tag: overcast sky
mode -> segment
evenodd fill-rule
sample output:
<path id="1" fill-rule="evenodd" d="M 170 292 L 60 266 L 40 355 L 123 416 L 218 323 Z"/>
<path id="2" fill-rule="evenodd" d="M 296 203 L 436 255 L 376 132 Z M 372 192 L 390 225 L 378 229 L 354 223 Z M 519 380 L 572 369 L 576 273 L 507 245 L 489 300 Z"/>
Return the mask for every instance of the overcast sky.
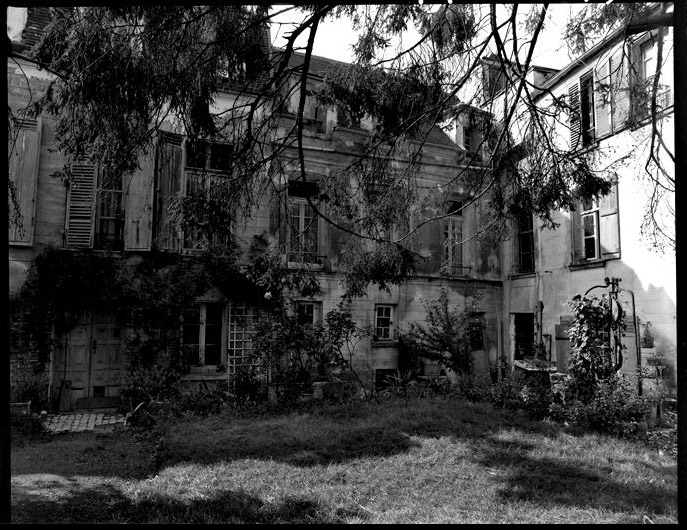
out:
<path id="1" fill-rule="evenodd" d="M 570 61 L 565 43 L 561 41 L 560 36 L 571 11 L 579 9 L 585 4 L 550 4 L 544 31 L 539 40 L 533 61 L 535 65 L 556 68 L 561 68 Z M 328 20 L 321 22 L 315 42 L 315 51 L 316 55 L 347 62 L 351 62 L 353 58 L 351 47 L 356 41 L 357 36 L 346 19 Z M 23 27 L 26 21 L 26 8 L 7 7 L 7 31 L 11 37 L 17 35 Z M 272 43 L 280 47 L 284 45 L 284 34 L 291 30 L 287 25 L 281 26 L 275 24 L 272 29 Z M 285 22 L 302 20 L 303 16 L 297 11 L 291 10 L 276 19 Z M 288 7 L 287 5 L 276 5 L 273 10 L 278 11 Z M 304 45 L 306 40 L 298 40 L 298 45 Z"/>
<path id="2" fill-rule="evenodd" d="M 561 36 L 571 12 L 575 12 L 586 4 L 580 3 L 572 4 L 549 4 L 544 30 L 539 38 L 533 59 L 535 65 L 561 69 L 570 61 L 565 43 L 561 40 Z M 351 47 L 357 40 L 357 36 L 346 19 L 333 20 L 329 19 L 320 23 L 315 42 L 314 51 L 316 55 L 347 62 L 351 62 L 353 58 Z M 272 29 L 272 41 L 274 45 L 281 47 L 285 44 L 284 35 L 290 31 L 289 25 L 280 26 L 275 24 Z M 299 22 L 305 17 L 297 11 L 292 10 L 274 19 L 284 22 Z M 307 40 L 307 33 L 297 40 L 298 45 L 304 46 Z M 274 12 L 286 9 L 287 5 L 278 5 L 273 8 Z"/>

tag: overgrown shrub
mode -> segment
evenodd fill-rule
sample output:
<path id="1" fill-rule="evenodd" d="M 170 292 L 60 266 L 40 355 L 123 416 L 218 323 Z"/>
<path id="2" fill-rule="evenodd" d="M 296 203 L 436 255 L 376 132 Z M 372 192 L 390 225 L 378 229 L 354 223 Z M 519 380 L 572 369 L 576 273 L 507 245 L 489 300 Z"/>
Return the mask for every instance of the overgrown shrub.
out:
<path id="1" fill-rule="evenodd" d="M 598 384 L 608 379 L 614 372 L 613 360 L 612 355 L 613 350 L 608 337 L 619 326 L 623 326 L 622 322 L 614 322 L 611 316 L 610 303 L 608 297 L 599 297 L 575 295 L 568 303 L 575 319 L 568 331 L 571 343 L 571 353 L 568 364 L 568 370 L 570 377 L 567 387 L 568 399 L 575 399 L 586 403 L 593 399 Z"/>
<path id="2" fill-rule="evenodd" d="M 140 367 L 132 369 L 127 376 L 120 390 L 120 394 L 125 402 L 130 402 L 133 408 L 143 402 L 167 400 L 179 395 L 179 373 L 168 367 L 161 365 L 154 365 L 149 367 Z"/>
<path id="3" fill-rule="evenodd" d="M 354 372 L 351 365 L 351 357 L 356 344 L 366 333 L 357 326 L 346 303 L 342 302 L 337 308 L 327 313 L 323 323 L 307 326 L 301 325 L 297 316 L 283 308 L 274 312 L 270 319 L 262 321 L 257 325 L 253 346 L 252 363 L 255 368 L 254 377 L 269 377 L 271 387 L 276 392 L 278 400 L 282 402 L 296 402 L 305 394 L 312 392 L 312 383 L 316 380 L 327 380 L 333 377 L 333 372 Z"/>
<path id="4" fill-rule="evenodd" d="M 16 358 L 17 362 L 13 376 L 13 393 L 16 395 L 12 398 L 20 402 L 26 402 L 31 401 L 31 407 L 33 411 L 49 410 L 48 395 L 49 375 L 45 368 L 44 364 L 33 359 L 28 355 L 21 354 Z"/>
<path id="5" fill-rule="evenodd" d="M 617 433 L 626 434 L 629 424 L 645 421 L 649 406 L 647 400 L 636 393 L 630 382 L 617 376 L 613 376 L 597 384 L 593 398 L 586 403 L 579 400 L 559 401 L 552 404 L 550 408 L 550 417 L 555 420 L 572 424 L 583 429 L 593 430 L 606 433 Z M 568 383 L 574 380 L 568 379 Z"/>
<path id="6" fill-rule="evenodd" d="M 401 341 L 409 352 L 409 361 L 421 357 L 437 361 L 460 376 L 470 374 L 472 363 L 472 345 L 481 337 L 483 325 L 476 299 L 461 308 L 451 306 L 446 289 L 442 289 L 439 298 L 425 303 L 426 319 L 426 325 L 411 323 L 406 331 L 401 334 Z M 479 298 L 478 292 L 475 298 Z"/>
<path id="7" fill-rule="evenodd" d="M 522 371 L 514 371 L 506 377 L 502 378 L 491 386 L 491 400 L 494 405 L 501 408 L 526 410 L 533 418 L 542 419 L 548 415 L 552 399 L 552 393 L 548 373 L 544 372 L 536 372 L 532 375 Z"/>

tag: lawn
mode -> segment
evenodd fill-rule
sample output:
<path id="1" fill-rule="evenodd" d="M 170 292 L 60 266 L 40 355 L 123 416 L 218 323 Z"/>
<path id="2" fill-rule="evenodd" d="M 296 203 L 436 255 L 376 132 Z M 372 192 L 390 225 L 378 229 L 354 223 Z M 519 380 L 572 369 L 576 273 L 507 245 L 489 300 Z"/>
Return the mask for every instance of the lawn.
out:
<path id="1" fill-rule="evenodd" d="M 675 456 L 650 448 L 639 441 L 587 433 L 577 433 L 551 423 L 532 421 L 517 411 L 494 409 L 491 405 L 438 396 L 420 399 L 397 399 L 303 408 L 293 412 L 246 417 L 228 413 L 208 418 L 186 417 L 167 427 L 162 443 L 135 436 L 131 431 L 61 435 L 14 444 L 12 457 L 13 523 L 576 523 L 677 523 L 677 472 Z"/>

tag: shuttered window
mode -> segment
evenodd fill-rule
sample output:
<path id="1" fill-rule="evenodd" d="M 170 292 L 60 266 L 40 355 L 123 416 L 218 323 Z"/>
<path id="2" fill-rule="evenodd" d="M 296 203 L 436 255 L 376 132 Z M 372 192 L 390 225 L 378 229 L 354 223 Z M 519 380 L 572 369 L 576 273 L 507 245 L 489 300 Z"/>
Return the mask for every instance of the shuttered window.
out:
<path id="1" fill-rule="evenodd" d="M 16 130 L 12 131 L 8 137 L 8 159 L 9 179 L 11 186 L 8 191 L 9 204 L 8 243 L 14 245 L 32 245 L 33 239 L 38 174 L 41 131 L 41 121 L 25 119 Z"/>
<path id="2" fill-rule="evenodd" d="M 596 138 L 595 121 L 594 87 L 593 85 L 594 79 L 592 71 L 580 77 L 579 85 L 577 82 L 569 88 L 568 94 L 570 110 L 569 120 L 570 136 L 570 147 L 573 151 L 593 144 Z"/>
<path id="3" fill-rule="evenodd" d="M 96 193 L 96 216 L 94 240 L 94 248 L 101 249 L 121 250 L 123 246 L 124 213 L 122 203 L 122 179 L 120 175 L 101 169 L 98 173 L 98 187 Z"/>
<path id="4" fill-rule="evenodd" d="M 614 185 L 610 193 L 596 201 L 589 200 L 582 203 L 577 211 L 573 213 L 573 264 L 582 264 L 597 261 L 620 258 L 621 247 L 620 242 L 618 196 L 617 185 Z"/>

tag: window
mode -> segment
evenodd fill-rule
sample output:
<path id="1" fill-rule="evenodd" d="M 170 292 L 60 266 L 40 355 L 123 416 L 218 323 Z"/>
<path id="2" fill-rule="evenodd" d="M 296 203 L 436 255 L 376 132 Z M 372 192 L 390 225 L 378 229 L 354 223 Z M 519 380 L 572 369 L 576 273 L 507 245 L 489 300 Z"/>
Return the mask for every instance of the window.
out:
<path id="1" fill-rule="evenodd" d="M 221 346 L 223 303 L 202 303 L 186 311 L 184 315 L 182 335 L 182 341 L 188 362 L 192 365 L 201 366 L 222 364 L 221 357 Z"/>
<path id="2" fill-rule="evenodd" d="M 94 244 L 95 249 L 108 249 L 121 250 L 123 246 L 124 215 L 122 205 L 122 181 L 121 174 L 116 174 L 104 168 L 98 173 L 98 186 L 96 192 L 96 214 Z"/>
<path id="3" fill-rule="evenodd" d="M 462 209 L 463 203 L 459 201 L 452 201 L 449 205 L 447 212 L 449 216 L 445 218 L 443 232 L 444 244 L 442 266 L 442 273 L 453 275 L 462 275 L 464 270 L 463 263 L 463 222 Z"/>
<path id="4" fill-rule="evenodd" d="M 584 254 L 584 258 L 588 260 L 599 258 L 599 247 L 598 243 L 599 239 L 599 215 L 597 202 L 592 200 L 582 201 L 582 209 L 581 216 L 582 220 L 583 236 L 582 246 Z"/>
<path id="5" fill-rule="evenodd" d="M 394 306 L 390 305 L 375 305 L 375 322 L 374 326 L 375 330 L 374 335 L 374 340 L 393 340 L 394 336 L 393 332 L 394 330 L 392 317 L 393 319 Z"/>
<path id="6" fill-rule="evenodd" d="M 597 200 L 587 200 L 580 202 L 578 209 L 572 214 L 573 240 L 573 264 L 583 265 L 596 262 L 603 263 L 603 260 L 620 258 L 620 241 L 618 195 L 617 185 L 614 185 L 608 195 L 601 197 Z"/>
<path id="7" fill-rule="evenodd" d="M 642 120 L 648 118 L 651 112 L 651 96 L 653 88 L 653 83 L 656 75 L 657 61 L 657 45 L 655 37 L 642 42 L 638 47 L 637 52 L 637 81 L 633 91 L 634 100 L 633 105 L 634 116 L 636 120 Z M 661 79 L 657 89 L 656 100 L 659 111 L 672 105 L 672 96 L 670 87 L 662 82 L 667 77 L 663 75 L 663 66 L 660 73 Z"/>
<path id="8" fill-rule="evenodd" d="M 518 247 L 517 258 L 517 272 L 522 273 L 529 273 L 534 272 L 535 268 L 534 237 L 533 222 L 533 216 L 529 213 L 524 213 L 519 216 L 517 226 L 518 230 L 517 243 Z"/>
<path id="9" fill-rule="evenodd" d="M 321 302 L 311 302 L 299 301 L 296 308 L 297 312 L 297 321 L 300 326 L 311 328 L 321 323 L 322 315 Z"/>
<path id="10" fill-rule="evenodd" d="M 593 73 L 589 72 L 580 78 L 580 81 L 569 88 L 570 120 L 571 142 L 571 150 L 575 150 L 580 147 L 586 147 L 592 144 L 595 140 L 595 121 L 594 108 Z"/>
<path id="11" fill-rule="evenodd" d="M 306 198 L 316 199 L 318 191 L 317 185 L 313 183 L 292 182 L 289 186 L 288 211 L 288 219 L 287 258 L 288 262 L 318 263 L 319 218 L 308 202 Z"/>
<path id="12" fill-rule="evenodd" d="M 230 144 L 213 143 L 203 140 L 196 140 L 196 142 L 187 142 L 187 159 L 186 166 L 192 168 L 219 171 L 225 173 L 229 173 L 231 168 L 234 146 Z"/>
<path id="13" fill-rule="evenodd" d="M 472 133 L 471 128 L 464 126 L 463 129 L 463 146 L 465 150 L 469 153 L 473 153 L 473 148 L 471 138 Z"/>
<path id="14" fill-rule="evenodd" d="M 593 74 L 590 73 L 583 76 L 580 80 L 580 102 L 581 124 L 582 146 L 585 147 L 590 145 L 594 142 L 595 136 L 594 105 Z"/>
<path id="15" fill-rule="evenodd" d="M 326 124 L 327 108 L 323 106 L 317 101 L 315 92 L 308 89 L 306 99 L 306 106 L 304 110 L 304 117 L 309 118 L 316 127 L 317 131 L 324 132 L 326 128 Z"/>
<path id="16" fill-rule="evenodd" d="M 198 225 L 189 227 L 184 230 L 183 249 L 206 249 L 211 245 L 228 245 L 231 220 L 228 215 L 225 220 L 216 218 L 216 208 L 212 207 L 212 202 L 219 199 L 224 184 L 223 180 L 231 170 L 233 151 L 233 145 L 209 142 L 204 140 L 186 141 L 186 165 L 185 169 L 186 185 L 186 197 L 196 198 L 200 201 L 208 201 L 210 207 L 204 209 L 208 217 L 201 220 L 201 224 L 206 225 L 201 229 Z"/>

